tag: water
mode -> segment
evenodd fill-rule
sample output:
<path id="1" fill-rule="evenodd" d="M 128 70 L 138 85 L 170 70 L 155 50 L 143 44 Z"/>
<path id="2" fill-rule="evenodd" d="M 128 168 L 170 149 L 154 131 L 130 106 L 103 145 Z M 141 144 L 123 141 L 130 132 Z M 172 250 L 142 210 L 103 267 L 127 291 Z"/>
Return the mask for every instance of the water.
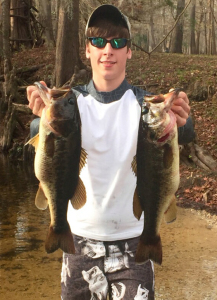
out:
<path id="1" fill-rule="evenodd" d="M 29 299 L 33 300 L 46 299 L 60 299 L 60 280 L 61 260 L 62 252 L 58 251 L 51 255 L 47 255 L 44 249 L 44 242 L 49 224 L 49 211 L 40 211 L 35 207 L 34 200 L 38 185 L 38 183 L 34 175 L 32 165 L 26 166 L 11 163 L 4 157 L 0 156 L 0 300 L 6 300 L 10 299 L 17 300 L 21 300 Z"/>
<path id="2" fill-rule="evenodd" d="M 10 163 L 7 158 L 0 156 L 0 300 L 6 300 L 10 299 L 17 300 L 30 300 L 50 299 L 55 300 L 60 299 L 60 278 L 62 254 L 61 249 L 52 254 L 46 254 L 44 247 L 44 242 L 50 219 L 48 210 L 40 211 L 34 206 L 34 200 L 38 184 L 33 172 L 33 166 Z M 161 234 L 163 246 L 163 266 L 155 266 L 156 276 L 156 300 L 217 300 L 217 232 L 216 219 L 207 217 L 194 211 L 178 208 L 178 220 L 170 225 L 162 224 Z"/>

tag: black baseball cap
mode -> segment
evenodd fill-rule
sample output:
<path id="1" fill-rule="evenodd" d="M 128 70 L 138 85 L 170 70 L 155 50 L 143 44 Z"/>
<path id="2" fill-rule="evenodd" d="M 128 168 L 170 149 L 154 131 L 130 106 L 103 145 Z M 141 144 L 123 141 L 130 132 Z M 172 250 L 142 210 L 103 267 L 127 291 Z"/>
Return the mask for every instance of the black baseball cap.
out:
<path id="1" fill-rule="evenodd" d="M 123 24 L 123 26 L 127 28 L 129 32 L 130 37 L 131 39 L 131 26 L 127 17 L 116 7 L 112 5 L 105 4 L 96 8 L 91 14 L 87 22 L 86 28 L 85 31 L 85 35 L 87 35 L 87 29 L 93 25 L 95 20 L 99 18 L 99 17 L 104 18 L 104 17 L 109 18 L 111 17 L 111 19 L 116 20 L 121 23 Z"/>

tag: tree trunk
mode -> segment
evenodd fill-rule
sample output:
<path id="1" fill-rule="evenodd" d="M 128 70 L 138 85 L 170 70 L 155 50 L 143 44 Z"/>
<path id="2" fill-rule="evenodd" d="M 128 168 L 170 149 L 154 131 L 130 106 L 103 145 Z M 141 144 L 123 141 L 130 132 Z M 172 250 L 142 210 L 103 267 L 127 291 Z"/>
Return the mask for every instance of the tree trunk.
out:
<path id="1" fill-rule="evenodd" d="M 46 43 L 48 46 L 49 47 L 54 47 L 55 45 L 55 41 L 53 31 L 52 19 L 51 14 L 51 0 L 46 0 L 48 1 L 41 0 L 41 5 L 43 13 L 41 18 L 43 21 L 42 23 L 45 28 L 45 35 Z"/>
<path id="2" fill-rule="evenodd" d="M 196 13 L 196 0 L 193 0 L 192 5 L 192 7 L 190 17 L 190 22 L 191 26 L 190 28 L 191 32 L 190 49 L 190 53 L 192 54 L 196 54 L 196 49 L 195 32 L 195 27 L 196 21 L 195 17 Z"/>
<path id="3" fill-rule="evenodd" d="M 13 48 L 17 50 L 20 48 L 20 44 L 25 44 L 26 47 L 32 47 L 33 43 L 33 39 L 31 31 L 30 22 L 30 8 L 32 4 L 32 0 L 28 0 L 24 1 L 20 0 L 11 0 L 11 40 L 13 44 Z"/>
<path id="4" fill-rule="evenodd" d="M 2 17 L 3 19 L 2 12 L 2 7 L 0 2 L 0 76 L 3 72 L 3 64 L 2 66 L 3 58 L 3 50 L 2 52 L 3 46 L 3 42 L 2 27 Z"/>
<path id="5" fill-rule="evenodd" d="M 3 45 L 3 59 L 6 60 L 7 58 L 8 62 L 9 72 L 12 68 L 11 58 L 10 45 L 9 39 L 10 35 L 10 1 L 3 1 L 2 4 L 2 29 L 3 41 L 2 39 Z"/>
<path id="6" fill-rule="evenodd" d="M 199 1 L 199 3 L 201 10 L 200 14 L 200 18 L 197 31 L 196 46 L 196 54 L 199 54 L 200 52 L 200 42 L 201 26 L 204 18 L 203 5 L 203 1 Z"/>
<path id="7" fill-rule="evenodd" d="M 79 30 L 79 0 L 61 0 L 60 3 L 59 13 L 58 30 L 56 48 L 56 61 L 55 65 L 56 67 L 55 71 L 54 86 L 59 87 L 66 83 L 72 76 L 74 72 L 75 67 L 79 69 L 82 65 L 79 54 L 79 38 L 78 34 Z"/>
<path id="8" fill-rule="evenodd" d="M 151 9 L 150 15 L 150 19 L 149 24 L 150 30 L 151 42 L 150 40 L 151 48 L 151 50 L 152 48 L 153 50 L 156 45 L 154 31 L 154 22 L 153 13 L 153 9 Z M 152 6 L 152 0 L 150 2 L 151 8 Z"/>
<path id="9" fill-rule="evenodd" d="M 55 0 L 54 3 L 52 1 L 53 6 L 54 5 L 53 9 L 55 12 L 55 17 L 56 15 L 55 21 L 53 27 L 54 30 L 55 42 L 57 39 L 58 23 L 59 19 L 59 14 L 60 0 Z"/>
<path id="10" fill-rule="evenodd" d="M 183 31 L 183 15 L 177 24 L 174 30 L 172 38 L 171 47 L 171 52 L 174 53 L 182 53 L 183 32 Z M 177 9 L 176 20 L 180 14 L 183 10 L 185 6 L 185 0 L 178 0 L 177 5 Z"/>
<path id="11" fill-rule="evenodd" d="M 3 37 L 2 42 L 3 44 L 2 51 L 4 63 L 4 77 L 5 81 L 3 85 L 2 86 L 2 98 L 0 102 L 0 111 L 5 113 L 7 109 L 8 101 L 10 93 L 10 90 L 8 82 L 8 77 L 10 72 L 12 68 L 11 58 L 10 45 L 9 41 L 10 31 L 10 1 L 3 1 L 2 4 L 2 33 Z M 3 115 L 0 117 L 4 117 L 4 113 Z"/>
<path id="12" fill-rule="evenodd" d="M 204 15 L 205 20 L 204 21 L 204 27 L 205 41 L 205 54 L 208 54 L 208 44 L 207 29 L 207 12 L 205 12 Z"/>
<path id="13" fill-rule="evenodd" d="M 211 53 L 212 55 L 216 55 L 216 43 L 215 28 L 214 6 L 214 0 L 210 0 L 211 18 L 212 16 L 211 21 L 211 29 L 212 27 L 211 34 Z"/>

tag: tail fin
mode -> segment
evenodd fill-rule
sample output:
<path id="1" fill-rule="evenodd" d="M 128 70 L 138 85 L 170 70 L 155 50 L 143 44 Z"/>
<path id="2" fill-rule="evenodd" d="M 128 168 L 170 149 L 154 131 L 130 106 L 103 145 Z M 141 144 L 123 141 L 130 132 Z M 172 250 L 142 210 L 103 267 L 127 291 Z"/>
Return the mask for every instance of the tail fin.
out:
<path id="1" fill-rule="evenodd" d="M 162 247 L 161 240 L 160 236 L 155 236 L 157 237 L 153 238 L 148 242 L 144 242 L 144 241 L 141 235 L 141 237 L 137 248 L 135 259 L 135 262 L 138 264 L 142 264 L 146 262 L 149 259 L 153 260 L 156 263 L 160 265 L 162 264 Z"/>
<path id="2" fill-rule="evenodd" d="M 73 254 L 75 253 L 74 241 L 73 238 L 69 225 L 67 224 L 66 230 L 65 230 L 61 232 L 56 232 L 53 227 L 54 226 L 50 225 L 47 237 L 45 243 L 45 249 L 47 253 L 52 253 L 56 251 L 56 250 L 60 248 L 61 249 L 66 253 Z"/>

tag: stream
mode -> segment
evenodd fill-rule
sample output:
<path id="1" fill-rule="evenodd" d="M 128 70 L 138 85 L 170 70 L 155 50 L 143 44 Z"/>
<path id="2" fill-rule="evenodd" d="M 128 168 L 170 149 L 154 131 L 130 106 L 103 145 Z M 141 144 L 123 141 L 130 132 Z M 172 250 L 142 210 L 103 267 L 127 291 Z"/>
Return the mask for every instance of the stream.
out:
<path id="1" fill-rule="evenodd" d="M 41 211 L 35 207 L 34 200 L 38 185 L 34 174 L 32 165 L 25 165 L 11 162 L 5 157 L 0 155 L 0 300 L 30 300 L 50 299 L 55 300 L 60 299 L 60 278 L 62 255 L 63 251 L 59 250 L 52 254 L 47 255 L 43 246 L 50 220 L 49 210 Z M 202 211 L 198 212 L 190 209 L 178 208 L 178 218 L 173 224 L 162 224 L 161 233 L 163 248 L 163 261 L 162 266 L 155 265 L 155 274 L 156 300 L 217 300 L 217 217 L 209 215 Z"/>

